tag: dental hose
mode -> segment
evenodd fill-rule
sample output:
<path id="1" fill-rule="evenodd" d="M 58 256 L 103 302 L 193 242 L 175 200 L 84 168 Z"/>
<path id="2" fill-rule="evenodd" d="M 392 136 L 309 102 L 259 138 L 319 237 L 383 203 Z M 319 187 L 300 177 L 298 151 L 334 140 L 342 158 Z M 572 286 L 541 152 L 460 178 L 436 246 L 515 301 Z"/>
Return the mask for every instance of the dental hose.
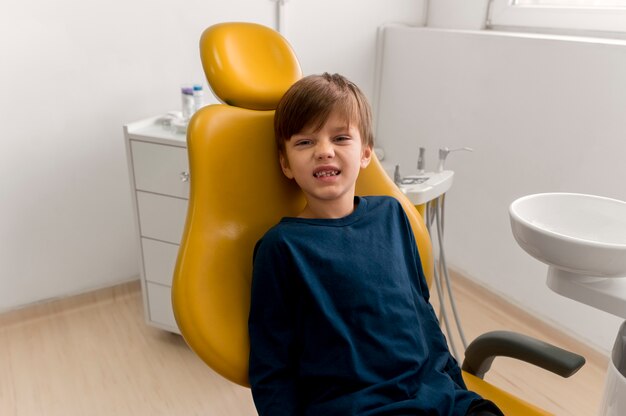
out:
<path id="1" fill-rule="evenodd" d="M 464 349 L 467 349 L 467 343 L 456 306 L 456 302 L 452 292 L 451 280 L 449 276 L 443 245 L 444 217 L 445 194 L 440 197 L 440 202 L 436 208 L 435 213 L 437 227 L 437 231 L 440 255 L 439 263 L 443 272 L 443 276 L 445 279 L 448 295 L 456 326 Z M 448 336 L 452 337 L 450 331 Z"/>
<path id="2" fill-rule="evenodd" d="M 451 352 L 455 358 L 459 359 L 455 343 L 452 336 L 452 330 L 445 307 L 445 300 L 442 285 L 444 280 L 447 287 L 447 291 L 455 323 L 460 336 L 463 348 L 467 349 L 467 344 L 461 324 L 451 286 L 451 280 L 448 273 L 445 257 L 445 252 L 443 247 L 444 211 L 445 194 L 440 197 L 428 203 L 425 212 L 425 220 L 428 231 L 431 233 L 432 222 L 436 222 L 438 244 L 439 246 L 439 258 L 434 267 L 434 279 L 437 292 L 440 300 L 439 315 L 439 319 L 442 320 L 448 335 Z"/>
<path id="3" fill-rule="evenodd" d="M 432 201 L 427 203 L 426 202 L 425 217 L 425 221 L 428 233 L 431 237 L 432 235 L 431 227 L 435 217 L 433 213 L 433 206 L 436 201 Z M 442 321 L 446 322 L 447 316 L 442 316 L 447 313 L 444 309 L 444 305 L 440 302 L 438 315 L 437 317 L 440 322 Z M 438 272 L 437 267 L 438 268 L 440 264 L 435 257 L 433 270 L 435 275 L 433 278 L 435 282 L 439 282 L 437 272 Z M 438 292 L 438 294 L 441 298 L 441 293 Z M 441 273 L 440 269 L 439 273 Z M 432 242 L 432 236 L 431 239 Z M 434 257 L 434 251 L 433 254 Z"/>
<path id="4" fill-rule="evenodd" d="M 444 301 L 443 292 L 440 273 L 438 271 L 438 263 L 434 265 L 434 274 L 433 278 L 439 299 L 440 299 L 439 318 L 441 322 L 441 319 L 449 336 L 448 342 L 453 356 L 458 360 L 459 358 L 454 341 L 452 338 L 451 333 L 452 333 L 447 313 L 443 305 Z M 426 223 L 429 234 L 432 223 L 432 220 L 436 217 L 429 213 L 427 217 Z M 437 210 L 438 201 L 437 198 L 428 204 L 427 211 L 430 211 L 433 207 Z"/>
<path id="5" fill-rule="evenodd" d="M 434 202 L 426 202 L 425 217 L 425 221 L 428 233 L 432 236 L 432 232 L 431 230 L 433 221 L 435 217 L 433 213 L 433 208 Z M 440 322 L 443 320 L 446 322 L 447 317 L 442 316 L 447 312 L 445 312 L 443 303 L 440 302 L 439 311 L 437 317 Z M 435 257 L 434 262 L 433 271 L 435 275 L 433 278 L 435 282 L 439 282 L 438 275 L 437 275 L 439 263 Z M 442 295 L 438 291 L 438 295 Z"/>

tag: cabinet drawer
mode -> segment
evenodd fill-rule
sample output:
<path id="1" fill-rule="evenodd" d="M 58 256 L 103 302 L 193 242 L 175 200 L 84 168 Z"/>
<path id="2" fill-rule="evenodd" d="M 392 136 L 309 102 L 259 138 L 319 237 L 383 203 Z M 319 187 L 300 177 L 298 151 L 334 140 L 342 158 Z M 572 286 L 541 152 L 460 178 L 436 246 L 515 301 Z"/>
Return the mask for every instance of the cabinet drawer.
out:
<path id="1" fill-rule="evenodd" d="M 179 244 L 182 234 L 186 217 L 188 200 L 176 198 L 137 191 L 137 197 L 139 223 L 142 236 L 177 244 Z"/>
<path id="2" fill-rule="evenodd" d="M 143 261 L 146 280 L 152 282 L 168 286 L 171 286 L 173 274 L 176 262 L 179 245 L 143 238 L 142 239 Z"/>
<path id="3" fill-rule="evenodd" d="M 148 297 L 148 302 L 149 320 L 153 323 L 174 331 L 179 332 L 173 313 L 171 301 L 171 288 L 168 286 L 164 286 L 148 282 L 146 285 Z"/>
<path id="4" fill-rule="evenodd" d="M 135 180 L 136 189 L 146 191 L 186 198 L 189 196 L 189 181 L 183 181 L 183 174 L 188 174 L 189 170 L 188 166 L 187 149 L 178 147 L 131 140 L 130 142 L 132 155 L 133 169 Z"/>

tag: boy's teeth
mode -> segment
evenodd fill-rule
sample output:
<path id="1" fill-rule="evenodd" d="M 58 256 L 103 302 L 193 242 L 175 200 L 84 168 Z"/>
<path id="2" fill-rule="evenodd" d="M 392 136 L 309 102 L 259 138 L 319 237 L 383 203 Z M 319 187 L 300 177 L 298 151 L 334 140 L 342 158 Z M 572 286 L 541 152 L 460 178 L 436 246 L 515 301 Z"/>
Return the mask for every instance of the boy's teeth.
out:
<path id="1" fill-rule="evenodd" d="M 315 173 L 316 178 L 317 177 L 330 176 L 335 176 L 340 172 L 336 171 L 324 171 Z"/>

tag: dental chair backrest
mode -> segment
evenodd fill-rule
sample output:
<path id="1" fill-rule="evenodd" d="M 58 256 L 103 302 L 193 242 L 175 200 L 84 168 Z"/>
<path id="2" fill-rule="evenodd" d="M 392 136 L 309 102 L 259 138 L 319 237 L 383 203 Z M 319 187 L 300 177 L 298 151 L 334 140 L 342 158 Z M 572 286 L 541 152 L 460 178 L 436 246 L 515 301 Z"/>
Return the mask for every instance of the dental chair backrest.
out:
<path id="1" fill-rule="evenodd" d="M 190 196 L 186 223 L 173 280 L 172 301 L 176 321 L 186 342 L 215 371 L 233 382 L 247 386 L 249 345 L 247 326 L 249 307 L 253 248 L 258 239 L 283 216 L 295 216 L 304 208 L 305 200 L 297 185 L 283 176 L 279 166 L 273 130 L 274 109 L 285 91 L 302 76 L 298 61 L 288 42 L 274 30 L 253 23 L 223 23 L 208 28 L 201 37 L 200 46 L 202 63 L 208 82 L 214 93 L 224 104 L 206 106 L 194 114 L 189 123 L 187 135 L 191 182 Z M 401 201 L 412 225 L 429 283 L 432 275 L 431 243 L 421 216 L 387 176 L 376 157 L 357 182 L 357 195 L 392 195 Z"/>

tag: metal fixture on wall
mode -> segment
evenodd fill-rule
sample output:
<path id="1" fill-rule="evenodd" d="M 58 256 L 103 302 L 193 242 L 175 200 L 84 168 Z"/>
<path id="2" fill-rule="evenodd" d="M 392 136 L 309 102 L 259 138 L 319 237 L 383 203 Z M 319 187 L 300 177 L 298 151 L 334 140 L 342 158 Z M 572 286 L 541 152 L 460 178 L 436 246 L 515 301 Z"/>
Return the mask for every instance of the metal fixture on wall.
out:
<path id="1" fill-rule="evenodd" d="M 276 25 L 275 29 L 284 36 L 286 36 L 285 25 L 285 7 L 284 9 L 285 3 L 289 0 L 269 0 L 276 3 Z"/>

